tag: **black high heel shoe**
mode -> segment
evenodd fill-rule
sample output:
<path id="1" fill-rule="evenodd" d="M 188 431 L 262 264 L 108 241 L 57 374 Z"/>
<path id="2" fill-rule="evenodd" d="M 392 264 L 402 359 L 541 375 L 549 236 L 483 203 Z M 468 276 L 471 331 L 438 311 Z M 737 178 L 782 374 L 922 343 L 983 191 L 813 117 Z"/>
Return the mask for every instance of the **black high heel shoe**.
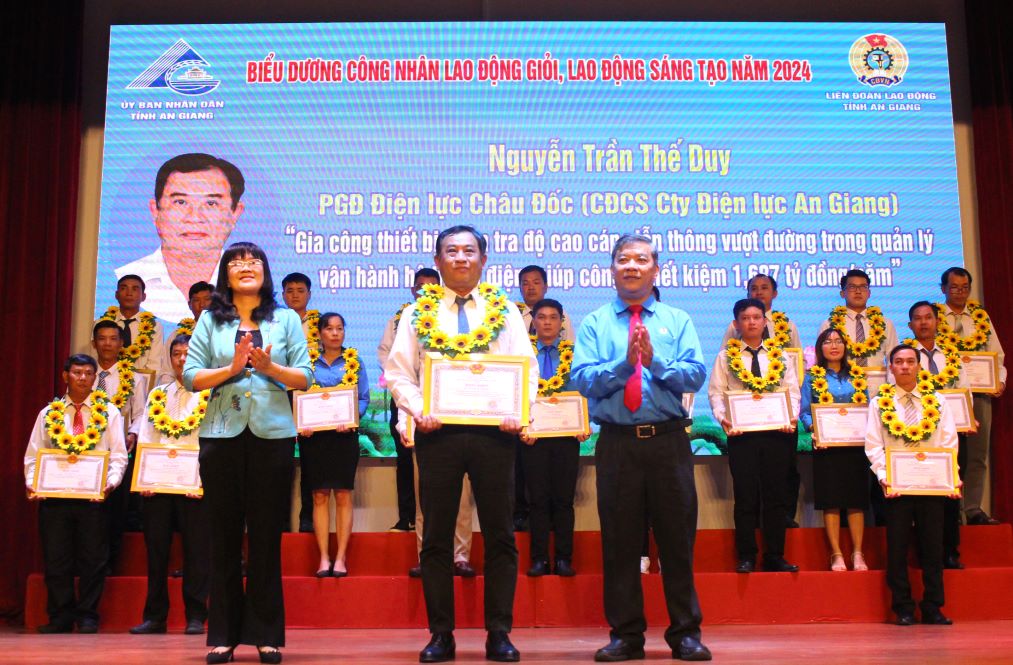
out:
<path id="1" fill-rule="evenodd" d="M 257 647 L 260 662 L 268 664 L 278 664 L 282 662 L 282 654 L 280 650 L 274 647 L 266 646 Z"/>
<path id="2" fill-rule="evenodd" d="M 235 645 L 226 651 L 219 652 L 213 650 L 208 652 L 206 656 L 206 661 L 209 665 L 226 663 L 234 661 L 234 655 Z"/>

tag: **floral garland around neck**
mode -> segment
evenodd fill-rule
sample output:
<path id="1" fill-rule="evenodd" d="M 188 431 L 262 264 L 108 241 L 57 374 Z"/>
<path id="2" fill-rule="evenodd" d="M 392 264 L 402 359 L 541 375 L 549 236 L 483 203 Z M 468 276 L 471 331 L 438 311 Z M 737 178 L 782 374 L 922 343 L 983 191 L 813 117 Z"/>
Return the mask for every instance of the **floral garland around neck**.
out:
<path id="1" fill-rule="evenodd" d="M 928 382 L 932 386 L 931 391 L 940 390 L 953 386 L 959 377 L 962 366 L 962 361 L 956 346 L 940 336 L 936 336 L 935 344 L 942 352 L 946 360 L 945 366 L 935 375 L 927 369 L 919 369 L 918 376 L 918 382 Z M 914 338 L 908 338 L 901 342 L 916 349 L 920 356 L 922 351 L 916 346 L 917 342 Z"/>
<path id="2" fill-rule="evenodd" d="M 922 409 L 918 423 L 914 425 L 907 425 L 897 413 L 894 399 L 896 392 L 895 386 L 891 384 L 884 384 L 880 386 L 877 404 L 880 411 L 880 421 L 889 434 L 902 439 L 912 446 L 930 437 L 937 427 L 941 416 L 938 399 L 932 391 L 931 385 L 926 382 L 919 382 L 918 389 L 921 394 L 920 400 Z"/>
<path id="3" fill-rule="evenodd" d="M 163 434 L 177 439 L 190 434 L 199 428 L 206 414 L 211 393 L 211 389 L 200 391 L 198 404 L 190 414 L 181 420 L 174 419 L 170 416 L 167 407 L 167 393 L 162 388 L 157 388 L 149 394 L 148 418 L 156 430 Z"/>
<path id="4" fill-rule="evenodd" d="M 847 317 L 847 308 L 843 306 L 837 306 L 832 311 L 828 319 L 831 327 L 840 333 L 846 344 L 851 358 L 867 358 L 877 353 L 886 337 L 886 322 L 879 307 L 870 307 L 865 310 L 864 315 L 869 325 L 864 342 L 853 341 L 846 331 L 845 324 Z"/>
<path id="5" fill-rule="evenodd" d="M 393 326 L 395 333 L 402 317 L 404 310 L 413 303 L 405 303 L 400 306 L 393 318 Z"/>
<path id="6" fill-rule="evenodd" d="M 174 338 L 182 334 L 188 335 L 192 336 L 196 323 L 195 318 L 188 317 L 179 321 L 176 328 L 173 333 L 172 338 Z"/>
<path id="7" fill-rule="evenodd" d="M 974 322 L 974 332 L 966 336 L 959 336 L 953 331 L 946 318 L 947 307 L 940 303 L 936 303 L 938 336 L 943 338 L 949 343 L 955 346 L 958 350 L 971 352 L 980 350 L 987 345 L 992 332 L 990 317 L 977 301 L 967 300 L 966 308 Z"/>
<path id="8" fill-rule="evenodd" d="M 138 334 L 133 340 L 131 345 L 121 349 L 119 356 L 121 360 L 128 358 L 135 363 L 142 355 L 150 349 L 156 329 L 156 323 L 155 316 L 149 312 L 138 312 Z M 100 319 L 116 322 L 116 318 L 120 313 L 119 308 L 114 306 L 108 308 Z"/>
<path id="9" fill-rule="evenodd" d="M 811 385 L 816 404 L 834 404 L 834 397 L 829 391 L 829 385 L 826 378 L 827 370 L 819 365 L 815 365 L 809 369 L 812 380 Z M 851 386 L 855 390 L 849 402 L 856 404 L 865 404 L 868 400 L 866 393 L 868 386 L 865 376 L 865 371 L 862 367 L 852 364 L 849 373 Z"/>
<path id="10" fill-rule="evenodd" d="M 522 299 L 518 301 L 514 301 L 515 306 L 518 308 L 519 312 L 523 315 L 528 308 L 526 304 Z"/>
<path id="11" fill-rule="evenodd" d="M 765 343 L 769 348 L 782 348 L 789 344 L 791 327 L 789 318 L 782 312 L 771 310 L 771 319 L 773 323 L 774 335 L 766 340 Z"/>
<path id="12" fill-rule="evenodd" d="M 743 342 L 737 338 L 728 339 L 726 347 L 729 370 L 747 389 L 755 393 L 770 392 L 778 390 L 786 370 L 786 366 L 782 359 L 783 353 L 780 348 L 772 348 L 767 350 L 768 364 L 767 372 L 762 376 L 756 376 L 747 368 L 742 358 Z"/>
<path id="13" fill-rule="evenodd" d="M 308 355 L 310 360 L 311 372 L 315 372 L 316 366 L 316 362 L 319 358 L 321 354 L 320 345 L 320 339 L 319 322 L 320 314 L 318 310 L 307 310 L 305 321 L 306 325 L 307 347 Z"/>
<path id="14" fill-rule="evenodd" d="M 416 301 L 412 321 L 420 342 L 426 350 L 442 353 L 450 357 L 464 354 L 485 352 L 498 336 L 506 322 L 508 298 L 502 289 L 492 284 L 484 282 L 478 285 L 479 294 L 486 302 L 486 312 L 483 323 L 469 332 L 452 336 L 440 329 L 437 314 L 438 305 L 445 294 L 444 286 L 429 284 L 423 286 L 423 292 Z"/>
<path id="15" fill-rule="evenodd" d="M 559 363 L 553 376 L 548 379 L 539 378 L 538 385 L 538 396 L 546 397 L 561 391 L 569 379 L 573 358 L 573 341 L 559 340 L 558 345 Z M 537 357 L 539 350 L 537 346 L 538 336 L 531 335 L 532 346 Z"/>
<path id="16" fill-rule="evenodd" d="M 45 416 L 45 421 L 46 432 L 56 447 L 70 454 L 81 453 L 94 449 L 99 442 L 108 424 L 108 396 L 104 391 L 95 390 L 90 394 L 88 399 L 91 403 L 89 420 L 83 433 L 75 435 L 67 431 L 65 420 L 65 413 L 68 403 L 65 399 L 55 399 L 50 403 Z"/>
<path id="17" fill-rule="evenodd" d="M 117 409 L 122 409 L 134 393 L 136 378 L 134 361 L 128 357 L 117 361 L 117 366 L 119 382 L 119 386 L 117 391 L 110 401 Z"/>

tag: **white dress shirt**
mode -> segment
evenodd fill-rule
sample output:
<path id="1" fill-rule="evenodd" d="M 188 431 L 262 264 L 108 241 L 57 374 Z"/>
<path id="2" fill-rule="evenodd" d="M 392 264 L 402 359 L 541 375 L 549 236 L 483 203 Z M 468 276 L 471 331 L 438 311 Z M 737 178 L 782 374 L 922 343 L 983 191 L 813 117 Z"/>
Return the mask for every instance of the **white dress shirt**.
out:
<path id="1" fill-rule="evenodd" d="M 173 282 L 165 265 L 163 254 L 160 247 L 154 252 L 114 270 L 117 280 L 128 274 L 135 274 L 145 281 L 145 307 L 158 318 L 171 324 L 192 315 L 189 309 L 188 293 L 182 292 Z M 207 281 L 212 284 L 217 284 L 218 270 L 217 264 Z"/>
<path id="2" fill-rule="evenodd" d="M 107 409 L 107 426 L 94 450 L 110 452 L 107 476 L 107 486 L 118 486 L 122 480 L 127 461 L 127 454 L 124 438 L 124 429 L 121 417 L 117 410 L 111 407 Z M 33 426 L 24 458 L 25 486 L 29 489 L 33 486 L 37 453 L 41 449 L 57 447 L 47 433 L 45 418 L 49 408 L 47 404 L 39 413 Z M 75 410 L 69 397 L 64 395 L 63 401 L 68 405 L 64 412 L 64 424 L 67 432 L 73 432 L 73 425 Z M 91 414 L 91 401 L 89 397 L 82 405 L 82 417 L 86 427 Z"/>
<path id="3" fill-rule="evenodd" d="M 159 385 L 156 389 L 162 389 L 166 394 L 166 407 L 167 415 L 176 420 L 183 420 L 194 411 L 200 400 L 200 392 L 194 393 L 186 390 L 179 381 Z M 147 411 L 151 404 L 150 397 L 145 401 L 144 411 L 138 422 L 138 443 L 154 443 L 162 445 L 199 445 L 199 427 L 187 435 L 176 438 L 164 434 L 158 431 L 148 416 Z"/>
<path id="4" fill-rule="evenodd" d="M 970 311 L 966 308 L 959 314 L 948 305 L 944 303 L 943 308 L 945 319 L 951 330 L 955 329 L 957 320 L 960 319 L 963 329 L 963 336 L 970 335 L 975 329 L 975 323 L 970 314 Z M 997 333 L 992 323 L 992 331 L 983 350 L 984 351 L 997 353 L 1000 376 L 1000 383 L 1004 385 L 1006 384 L 1007 371 L 1004 365 L 1004 352 Z"/>
<path id="5" fill-rule="evenodd" d="M 803 348 L 796 324 L 789 319 L 789 341 L 786 348 Z M 730 322 L 722 339 L 722 345 L 725 345 L 729 339 L 733 338 L 742 339 L 735 327 L 734 322 Z M 767 334 L 771 338 L 775 337 L 774 324 L 771 310 L 767 310 L 765 313 Z"/>
<path id="6" fill-rule="evenodd" d="M 730 391 L 750 390 L 731 371 L 728 366 L 727 348 L 723 347 L 716 359 L 710 377 L 708 388 L 708 396 L 714 419 L 719 423 L 726 417 L 727 409 L 725 395 Z M 780 388 L 786 388 L 790 407 L 789 413 L 792 419 L 797 419 L 799 414 L 801 394 L 793 362 L 783 356 L 782 361 L 786 367 L 780 383 Z M 769 361 L 766 347 L 761 343 L 758 359 L 762 375 L 767 372 Z M 741 358 L 747 369 L 752 365 L 752 355 L 744 344 Z"/>
<path id="7" fill-rule="evenodd" d="M 423 410 L 422 384 L 424 371 L 423 361 L 426 350 L 419 342 L 412 320 L 415 304 L 405 308 L 384 370 L 387 382 L 399 408 L 415 417 L 421 417 Z M 506 307 L 505 322 L 497 337 L 489 346 L 488 354 L 524 356 L 531 358 L 529 366 L 529 398 L 533 405 L 537 394 L 539 372 L 531 342 L 519 311 L 513 303 L 508 301 Z M 439 328 L 450 336 L 457 334 L 458 311 L 455 300 L 458 294 L 447 288 L 445 294 L 436 311 Z M 471 298 L 464 307 L 470 330 L 474 330 L 483 323 L 486 313 L 486 303 L 476 286 L 471 292 Z"/>
<path id="8" fill-rule="evenodd" d="M 164 336 L 164 328 L 156 318 L 154 322 L 154 329 L 152 333 L 151 346 L 135 361 L 135 367 L 139 369 L 151 370 L 155 372 L 154 382 L 158 383 L 171 380 L 172 376 L 171 366 L 167 364 L 168 351 Z M 131 343 L 137 343 L 141 311 L 132 317 L 135 320 L 130 323 Z M 125 324 L 126 319 L 118 309 L 114 319 L 117 325 L 122 329 Z M 96 319 L 93 325 L 97 324 L 100 319 Z M 192 313 L 187 315 L 192 317 Z"/>
<path id="9" fill-rule="evenodd" d="M 873 354 L 867 357 L 867 367 L 884 366 L 888 365 L 888 356 L 890 351 L 899 344 L 895 325 L 884 315 L 885 329 L 885 336 L 881 343 L 880 348 Z M 846 307 L 845 322 L 845 331 L 852 342 L 855 342 L 856 316 L 861 314 L 866 341 L 870 338 L 870 326 L 867 309 L 858 312 Z M 831 326 L 828 318 L 821 323 L 818 333 L 821 333 Z"/>
<path id="10" fill-rule="evenodd" d="M 129 433 L 137 434 L 144 414 L 144 406 L 146 397 L 142 390 L 138 390 L 141 381 L 139 375 L 135 372 L 135 390 L 124 406 L 118 411 L 122 417 L 122 423 L 124 434 Z M 98 389 L 99 381 L 103 372 L 110 372 L 105 378 L 105 388 L 110 401 L 120 389 L 119 362 L 104 370 L 100 365 L 96 374 L 96 379 L 92 389 Z"/>
<path id="11" fill-rule="evenodd" d="M 874 396 L 870 398 L 866 434 L 865 451 L 873 472 L 882 483 L 886 481 L 886 448 L 902 448 L 908 450 L 922 448 L 949 448 L 956 449 L 958 445 L 957 431 L 944 399 L 936 394 L 941 415 L 935 431 L 928 437 L 917 443 L 911 443 L 900 437 L 896 437 L 889 433 L 881 421 L 881 412 Z M 894 400 L 897 415 L 903 422 L 904 418 L 903 398 L 909 393 L 898 386 L 895 391 Z M 920 404 L 921 394 L 916 390 L 910 393 L 914 398 L 920 414 L 922 408 Z"/>

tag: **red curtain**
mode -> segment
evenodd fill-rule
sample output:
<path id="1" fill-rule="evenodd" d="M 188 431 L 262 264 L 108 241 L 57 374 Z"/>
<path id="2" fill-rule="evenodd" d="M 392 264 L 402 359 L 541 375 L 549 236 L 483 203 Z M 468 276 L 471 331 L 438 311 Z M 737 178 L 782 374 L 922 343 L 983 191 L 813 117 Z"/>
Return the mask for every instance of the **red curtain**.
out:
<path id="1" fill-rule="evenodd" d="M 980 277 L 986 306 L 1008 354 L 1013 352 L 1013 238 L 1009 231 L 1013 221 L 1013 4 L 1006 0 L 967 0 L 966 7 L 972 93 L 975 175 L 976 179 L 982 271 Z M 1013 435 L 1013 409 L 1008 408 L 1011 398 L 1008 394 L 993 403 L 991 478 L 993 515 L 1004 521 L 1013 520 Z"/>
<path id="2" fill-rule="evenodd" d="M 3 167 L 0 171 L 0 278 L 4 301 L 0 340 L 7 380 L 0 407 L 0 512 L 3 516 L 0 532 L 0 619 L 17 623 L 23 609 L 26 577 L 41 560 L 35 507 L 26 500 L 22 458 L 36 414 L 52 397 L 63 390 L 60 373 L 69 350 L 81 125 L 80 108 L 80 61 L 83 1 L 67 2 L 15 2 L 2 11 L 3 38 L 0 42 L 0 62 L 6 63 L 0 81 L 0 151 Z"/>

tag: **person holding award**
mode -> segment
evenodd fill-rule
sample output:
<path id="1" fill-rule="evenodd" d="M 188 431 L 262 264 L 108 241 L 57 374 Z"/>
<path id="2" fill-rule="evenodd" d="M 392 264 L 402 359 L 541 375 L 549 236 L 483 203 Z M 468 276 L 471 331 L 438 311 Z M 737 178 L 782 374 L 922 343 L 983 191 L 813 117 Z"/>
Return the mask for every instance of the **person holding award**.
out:
<path id="1" fill-rule="evenodd" d="M 649 513 L 660 555 L 662 581 L 670 622 L 664 636 L 673 658 L 698 661 L 712 660 L 711 652 L 701 642 L 701 613 L 693 581 L 693 557 L 697 519 L 697 499 L 693 468 L 693 457 L 686 429 L 690 421 L 682 404 L 683 394 L 697 391 L 704 383 L 706 371 L 697 333 L 687 312 L 658 302 L 652 289 L 659 272 L 657 250 L 646 236 L 622 235 L 613 245 L 611 270 L 617 298 L 586 316 L 578 331 L 571 381 L 588 400 L 591 418 L 602 425 L 595 454 L 598 509 L 602 530 L 604 609 L 610 628 L 610 642 L 595 653 L 595 661 L 613 662 L 644 658 L 645 619 L 639 565 L 646 517 Z"/>
<path id="2" fill-rule="evenodd" d="M 532 564 L 526 575 L 533 577 L 545 575 L 551 571 L 560 576 L 570 577 L 576 574 L 572 566 L 574 519 L 574 501 L 579 466 L 580 444 L 589 435 L 533 438 L 522 432 L 522 459 L 530 493 L 530 551 Z M 546 397 L 568 389 L 570 369 L 573 359 L 573 343 L 562 339 L 561 332 L 564 316 L 562 304 L 552 299 L 544 299 L 534 304 L 531 309 L 536 334 L 532 337 L 540 373 L 539 396 Z M 555 566 L 550 569 L 548 552 L 550 531 L 554 532 Z"/>
<path id="3" fill-rule="evenodd" d="M 277 308 L 267 255 L 255 244 L 238 241 L 223 252 L 212 306 L 198 320 L 184 367 L 183 384 L 188 391 L 212 390 L 206 416 L 200 427 L 200 473 L 212 529 L 210 599 L 207 644 L 213 648 L 206 656 L 207 663 L 230 662 L 239 643 L 257 646 L 261 663 L 280 663 L 285 639 L 280 553 L 281 535 L 291 480 L 296 431 L 285 388 L 306 389 L 312 381 L 312 370 L 299 317 L 291 310 Z M 248 538 L 248 582 L 244 591 L 240 562 L 245 522 Z"/>
<path id="4" fill-rule="evenodd" d="M 766 321 L 762 302 L 754 298 L 736 301 L 733 310 L 735 325 L 741 339 L 729 339 L 715 361 L 708 390 L 708 396 L 714 418 L 720 423 L 728 438 L 728 459 L 733 482 L 735 537 L 738 560 L 736 572 L 749 574 L 755 570 L 758 550 L 755 537 L 762 499 L 762 525 L 764 540 L 763 570 L 777 572 L 796 572 L 799 568 L 784 559 L 785 528 L 787 511 L 786 480 L 794 455 L 797 438 L 795 433 L 800 401 L 799 385 L 793 364 L 785 361 L 780 348 L 768 348 L 761 335 Z"/>
<path id="5" fill-rule="evenodd" d="M 399 408 L 413 419 L 415 451 L 419 467 L 421 507 L 425 522 L 421 555 L 422 580 L 431 640 L 420 653 L 420 662 L 441 662 L 455 658 L 454 623 L 454 573 L 453 544 L 463 477 L 470 476 L 485 542 L 485 597 L 486 658 L 507 663 L 519 660 L 519 652 L 510 642 L 517 571 L 517 552 L 513 531 L 514 444 L 536 394 L 538 375 L 531 343 L 517 308 L 499 287 L 479 281 L 487 259 L 485 237 L 473 227 L 460 225 L 443 230 L 437 237 L 435 261 L 445 286 L 425 285 L 422 296 L 403 312 L 384 372 Z M 467 354 L 483 354 L 489 360 L 467 364 L 453 360 Z M 442 417 L 455 420 L 456 424 L 444 423 Z M 455 379 L 439 380 L 453 373 Z"/>
<path id="6" fill-rule="evenodd" d="M 868 415 L 865 449 L 872 470 L 883 489 L 886 500 L 887 583 L 892 595 L 892 607 L 898 625 L 906 626 L 915 624 L 914 607 L 908 575 L 908 547 L 912 522 L 916 525 L 924 589 L 920 606 L 922 624 L 948 625 L 953 622 L 940 611 L 944 601 L 943 576 L 943 503 L 946 497 L 959 498 L 960 483 L 957 477 L 955 455 L 958 444 L 956 429 L 949 411 L 931 382 L 917 380 L 920 367 L 917 350 L 903 343 L 889 352 L 889 370 L 896 384 L 886 383 L 881 386 Z M 929 480 L 938 485 L 937 495 L 919 495 L 925 490 L 927 471 L 932 471 Z M 917 477 L 908 481 L 899 471 L 911 467 L 911 462 L 918 462 Z M 888 466 L 891 454 L 901 455 L 907 466 L 895 462 L 893 467 Z M 951 453 L 938 456 L 937 449 L 945 449 Z M 934 465 L 942 462 L 938 470 Z"/>
<path id="7" fill-rule="evenodd" d="M 800 421 L 807 430 L 813 433 L 813 468 L 815 508 L 823 511 L 825 532 L 831 549 L 830 566 L 831 571 L 846 571 L 847 567 L 840 545 L 840 524 L 841 510 L 846 511 L 848 525 L 854 547 L 851 558 L 853 571 L 868 571 L 862 550 L 864 527 L 864 513 L 869 503 L 868 480 L 868 463 L 864 453 L 864 438 L 850 445 L 829 446 L 819 440 L 819 434 L 814 429 L 813 405 L 844 404 L 863 405 L 868 403 L 867 385 L 862 368 L 851 364 L 846 344 L 840 332 L 831 328 L 821 332 L 815 344 L 816 364 L 807 372 L 801 392 L 801 406 Z"/>
<path id="8" fill-rule="evenodd" d="M 316 577 L 343 577 L 347 575 L 346 554 L 352 528 L 353 513 L 352 492 L 360 454 L 357 427 L 342 423 L 331 429 L 316 431 L 305 429 L 300 432 L 299 441 L 303 474 L 303 482 L 312 493 L 313 509 L 312 516 L 313 528 L 320 555 Z M 318 323 L 321 346 L 319 357 L 311 363 L 314 375 L 314 387 L 326 388 L 338 386 L 356 391 L 356 403 L 359 418 L 364 415 L 369 405 L 369 385 L 365 367 L 361 365 L 356 348 L 345 348 L 345 320 L 340 314 L 329 312 L 319 316 Z M 337 553 L 332 561 L 329 556 L 329 500 L 332 493 L 335 499 Z"/>
<path id="9" fill-rule="evenodd" d="M 98 607 L 107 572 L 108 556 L 108 519 L 104 499 L 122 480 L 127 458 L 121 414 L 109 402 L 107 394 L 93 387 L 97 371 L 97 363 L 90 355 L 76 354 L 65 360 L 62 377 L 67 386 L 67 393 L 41 410 L 33 426 L 24 458 L 25 483 L 28 499 L 39 501 L 39 530 L 42 542 L 49 623 L 39 626 L 38 631 L 45 634 L 72 632 L 76 621 L 79 633 L 97 633 L 99 620 Z M 36 470 L 40 450 L 57 449 L 60 455 L 81 464 L 78 454 L 88 451 L 108 451 L 108 466 L 102 486 L 93 488 L 100 499 L 44 497 L 39 494 L 48 484 L 41 468 Z M 79 576 L 78 593 L 75 600 L 75 573 Z"/>
<path id="10" fill-rule="evenodd" d="M 129 629 L 132 634 L 148 634 L 165 633 L 169 607 L 167 576 L 174 522 L 179 524 L 183 547 L 182 591 L 186 620 L 185 634 L 203 634 L 207 615 L 210 539 L 204 501 L 198 491 L 189 491 L 185 494 L 155 492 L 142 490 L 145 546 L 147 551 L 148 585 L 142 623 Z M 193 394 L 182 385 L 183 368 L 189 347 L 190 335 L 180 334 L 170 342 L 170 362 L 175 375 L 175 381 L 157 386 L 148 396 L 146 413 L 139 428 L 138 438 L 139 444 L 155 444 L 174 447 L 198 445 L 198 430 L 207 412 L 210 389 Z"/>

